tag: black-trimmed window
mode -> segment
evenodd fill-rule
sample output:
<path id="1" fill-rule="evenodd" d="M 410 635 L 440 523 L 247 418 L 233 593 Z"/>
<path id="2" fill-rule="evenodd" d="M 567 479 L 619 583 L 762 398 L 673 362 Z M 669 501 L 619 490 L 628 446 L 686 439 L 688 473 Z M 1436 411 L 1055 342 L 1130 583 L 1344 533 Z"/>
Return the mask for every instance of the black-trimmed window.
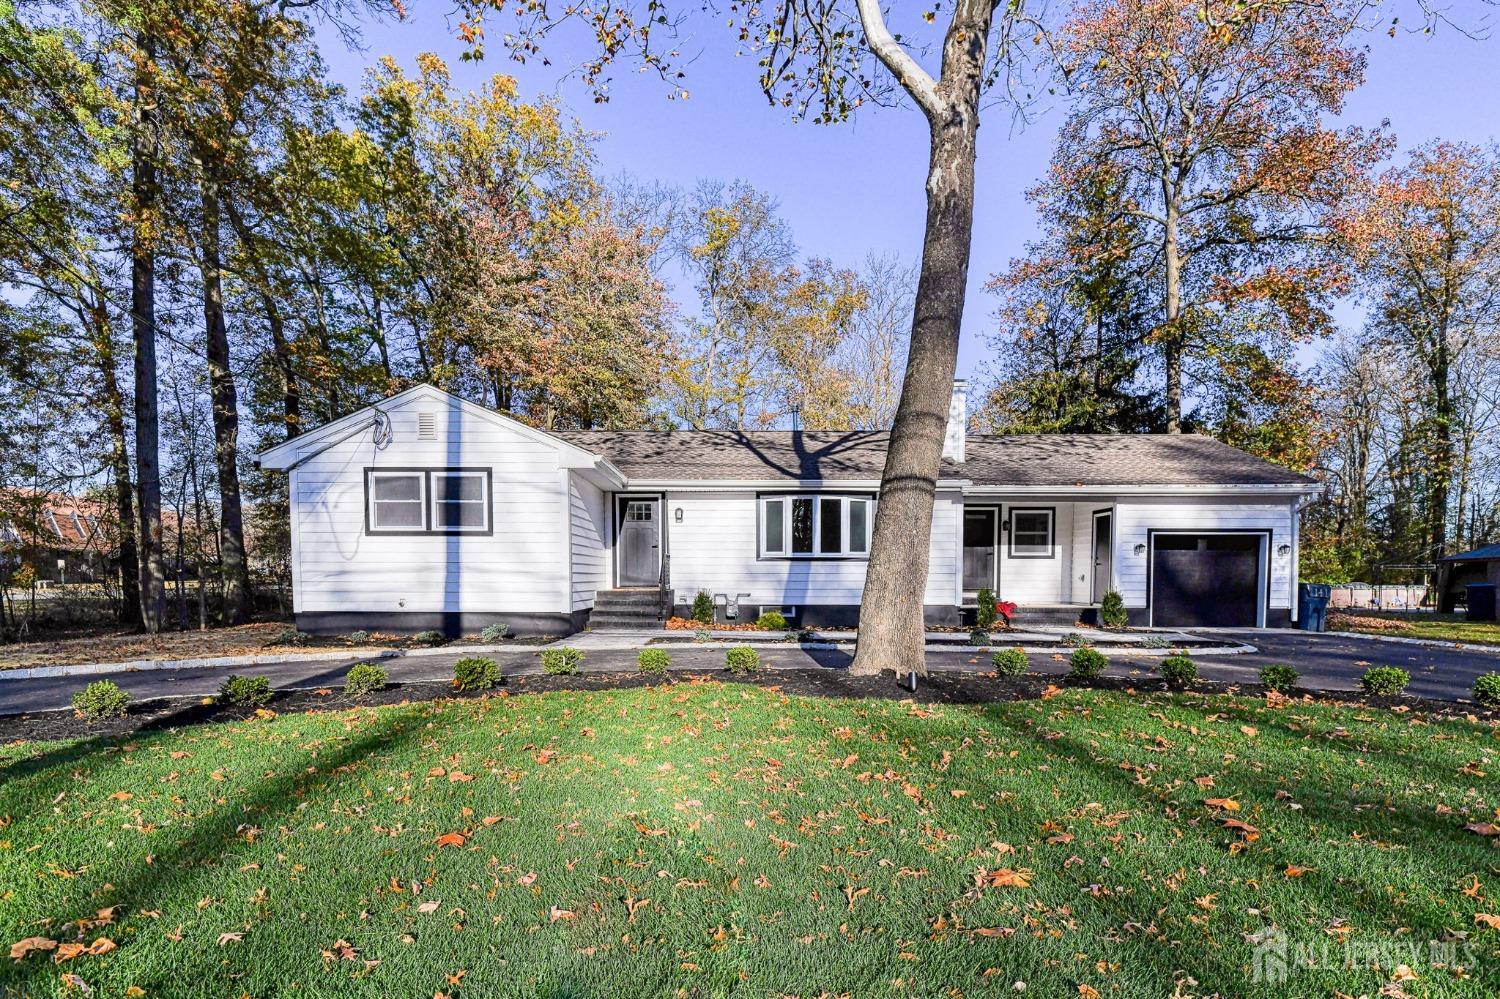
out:
<path id="1" fill-rule="evenodd" d="M 487 469 L 366 469 L 367 531 L 372 534 L 488 534 L 491 530 L 491 472 Z"/>
<path id="2" fill-rule="evenodd" d="M 868 556 L 874 501 L 870 497 L 817 494 L 804 496 L 790 495 L 767 496 L 760 499 L 760 552 L 763 557 L 808 558 L 864 558 Z"/>
<path id="3" fill-rule="evenodd" d="M 1054 511 L 1049 508 L 1025 509 L 1013 507 L 1010 511 L 1009 556 L 1015 558 L 1053 558 Z"/>

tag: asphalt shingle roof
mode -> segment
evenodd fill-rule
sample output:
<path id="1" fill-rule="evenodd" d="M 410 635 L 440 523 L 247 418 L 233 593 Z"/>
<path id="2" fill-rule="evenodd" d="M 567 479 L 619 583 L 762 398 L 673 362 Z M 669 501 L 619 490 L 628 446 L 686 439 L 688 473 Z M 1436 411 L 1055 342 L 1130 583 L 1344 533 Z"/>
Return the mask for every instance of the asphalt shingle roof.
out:
<path id="1" fill-rule="evenodd" d="M 1314 480 L 1200 435 L 969 435 L 964 464 L 943 461 L 943 478 L 965 478 L 984 486 L 1315 485 Z M 872 480 L 882 476 L 888 434 L 880 432 L 750 431 L 564 431 L 556 435 L 588 451 L 606 457 L 632 480 Z"/>
<path id="2" fill-rule="evenodd" d="M 1500 559 L 1500 544 L 1489 544 L 1468 552 L 1443 557 L 1442 561 L 1486 561 Z"/>

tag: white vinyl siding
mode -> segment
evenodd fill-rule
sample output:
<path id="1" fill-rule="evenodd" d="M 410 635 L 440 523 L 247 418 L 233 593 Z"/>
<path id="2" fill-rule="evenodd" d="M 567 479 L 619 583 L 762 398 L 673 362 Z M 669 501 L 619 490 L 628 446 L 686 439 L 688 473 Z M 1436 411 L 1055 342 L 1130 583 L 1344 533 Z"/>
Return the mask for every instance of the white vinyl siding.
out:
<path id="1" fill-rule="evenodd" d="M 570 514 L 566 506 L 557 449 L 506 426 L 464 413 L 456 401 L 446 408 L 427 400 L 390 409 L 392 443 L 380 449 L 364 431 L 305 461 L 291 476 L 297 611 L 565 613 L 573 607 L 568 556 Z M 494 469 L 489 534 L 382 534 L 365 532 L 366 492 L 364 469 L 439 469 Z M 439 439 L 425 442 L 418 438 L 417 406 L 436 415 Z"/>
<path id="2" fill-rule="evenodd" d="M 1255 503 L 1234 497 L 1191 499 L 1163 497 L 1122 500 L 1116 504 L 1115 537 L 1115 576 L 1126 606 L 1145 607 L 1148 601 L 1147 579 L 1150 556 L 1148 532 L 1167 531 L 1178 533 L 1212 533 L 1216 531 L 1270 531 L 1266 560 L 1269 565 L 1270 587 L 1269 609 L 1284 610 L 1291 606 L 1291 556 L 1278 554 L 1279 547 L 1292 544 L 1292 509 L 1289 503 L 1270 501 Z M 1146 546 L 1141 554 L 1135 554 L 1136 545 Z"/>
<path id="3" fill-rule="evenodd" d="M 570 522 L 571 606 L 574 611 L 592 607 L 598 590 L 609 588 L 610 565 L 608 545 L 608 504 L 604 491 L 575 474 L 569 476 Z"/>
<path id="4" fill-rule="evenodd" d="M 734 596 L 748 592 L 750 603 L 791 607 L 803 605 L 857 605 L 862 595 L 867 559 L 854 556 L 839 559 L 759 557 L 758 501 L 754 491 L 715 492 L 668 491 L 666 509 L 673 512 L 669 524 L 669 546 L 673 586 L 678 602 L 689 602 L 699 589 Z M 952 607 L 956 604 L 959 572 L 958 519 L 961 502 L 956 491 L 940 490 L 936 496 L 924 604 Z M 786 525 L 786 544 L 790 545 L 790 515 Z M 867 511 L 873 527 L 874 502 Z M 680 522 L 674 518 L 678 508 L 684 513 Z"/>
<path id="5" fill-rule="evenodd" d="M 999 549 L 999 577 L 998 598 L 1025 606 L 1066 603 L 1076 599 L 1069 581 L 1074 547 L 1071 537 L 1060 536 L 1060 524 L 1063 530 L 1073 523 L 1073 504 L 1049 502 L 1002 503 L 1001 516 L 1011 524 L 1010 530 L 1003 532 Z M 1034 554 L 1016 554 L 1013 536 L 1016 510 L 1026 511 L 1035 519 L 1045 513 L 1048 526 L 1043 547 L 1023 543 L 1018 550 Z M 1039 540 L 1035 535 L 1025 535 L 1026 542 Z"/>

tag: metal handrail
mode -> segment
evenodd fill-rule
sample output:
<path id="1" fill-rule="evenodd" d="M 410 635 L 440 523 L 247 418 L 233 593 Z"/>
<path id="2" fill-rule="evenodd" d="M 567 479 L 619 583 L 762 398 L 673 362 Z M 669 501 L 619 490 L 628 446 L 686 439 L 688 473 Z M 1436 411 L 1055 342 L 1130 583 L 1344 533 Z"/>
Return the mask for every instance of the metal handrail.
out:
<path id="1" fill-rule="evenodd" d="M 659 618 L 665 620 L 670 614 L 671 608 L 670 555 L 664 553 L 661 557 L 661 565 L 659 583 Z"/>

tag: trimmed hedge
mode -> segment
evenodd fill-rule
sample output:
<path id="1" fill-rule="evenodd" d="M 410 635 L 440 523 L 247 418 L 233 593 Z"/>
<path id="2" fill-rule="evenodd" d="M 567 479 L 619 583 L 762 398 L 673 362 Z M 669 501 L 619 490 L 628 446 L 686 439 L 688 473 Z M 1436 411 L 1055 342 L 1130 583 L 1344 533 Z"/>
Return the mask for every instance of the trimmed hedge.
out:
<path id="1" fill-rule="evenodd" d="M 738 674 L 747 674 L 755 671 L 759 668 L 760 662 L 758 653 L 754 648 L 747 646 L 729 648 L 726 653 L 726 667 L 730 672 Z"/>
<path id="2" fill-rule="evenodd" d="M 1170 687 L 1185 687 L 1190 685 L 1197 677 L 1196 663 L 1188 656 L 1179 654 L 1164 657 L 1159 664 L 1159 672 Z"/>
<path id="3" fill-rule="evenodd" d="M 1500 704 L 1500 673 L 1494 672 L 1489 672 L 1477 678 L 1473 686 L 1473 698 L 1480 703 L 1491 706 Z"/>
<path id="4" fill-rule="evenodd" d="M 1104 654 L 1095 649 L 1088 647 L 1082 647 L 1073 652 L 1070 658 L 1070 677 L 1082 679 L 1093 679 L 1102 674 L 1108 664 L 1108 660 Z"/>
<path id="5" fill-rule="evenodd" d="M 657 648 L 647 648 L 640 651 L 637 658 L 638 670 L 643 673 L 653 675 L 661 675 L 666 673 L 671 663 L 670 655 L 664 650 Z"/>
<path id="6" fill-rule="evenodd" d="M 1361 687 L 1368 693 L 1378 695 L 1393 696 L 1401 693 L 1410 681 L 1409 671 L 1396 667 L 1384 666 L 1367 669 L 1360 679 Z"/>
<path id="7" fill-rule="evenodd" d="M 72 699 L 72 704 L 75 710 L 80 716 L 92 720 L 124 716 L 133 697 L 111 680 L 100 680 L 89 683 L 83 690 L 76 692 Z"/>
<path id="8" fill-rule="evenodd" d="M 787 626 L 787 619 L 781 612 L 773 610 L 762 613 L 756 621 L 756 627 L 767 630 L 785 630 Z"/>
<path id="9" fill-rule="evenodd" d="M 465 657 L 454 663 L 454 675 L 453 686 L 462 691 L 472 691 L 492 689 L 503 680 L 500 665 L 494 659 L 483 657 Z"/>
<path id="10" fill-rule="evenodd" d="M 373 663 L 357 663 L 347 671 L 343 690 L 348 696 L 359 697 L 383 689 L 389 681 L 387 669 Z"/>
<path id="11" fill-rule="evenodd" d="M 249 676 L 231 675 L 224 680 L 219 689 L 218 696 L 220 701 L 240 707 L 262 707 L 272 699 L 272 691 L 269 680 L 266 676 Z"/>
<path id="12" fill-rule="evenodd" d="M 549 675 L 568 675 L 577 673 L 580 666 L 585 656 L 584 652 L 576 648 L 563 646 L 565 647 L 543 649 L 540 655 L 543 672 Z"/>
<path id="13" fill-rule="evenodd" d="M 1284 693 L 1295 688 L 1300 677 L 1300 672 L 1290 665 L 1280 664 L 1263 667 L 1259 672 L 1261 683 L 1269 689 L 1278 693 Z"/>
<path id="14" fill-rule="evenodd" d="M 1010 676 L 1019 675 L 1029 671 L 1029 657 L 1021 648 L 1011 648 L 995 652 L 991 658 L 992 665 L 1000 674 Z"/>

